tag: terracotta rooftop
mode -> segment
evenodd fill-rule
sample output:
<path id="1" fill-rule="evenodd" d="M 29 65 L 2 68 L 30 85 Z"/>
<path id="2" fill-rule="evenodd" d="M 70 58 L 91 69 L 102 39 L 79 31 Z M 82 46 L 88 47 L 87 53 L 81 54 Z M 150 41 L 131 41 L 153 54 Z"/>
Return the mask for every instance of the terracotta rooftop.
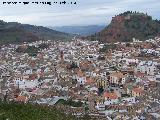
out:
<path id="1" fill-rule="evenodd" d="M 136 73 L 135 74 L 136 77 L 141 77 L 145 76 L 145 73 L 138 72 Z"/>
<path id="2" fill-rule="evenodd" d="M 26 96 L 18 96 L 15 100 L 17 101 L 24 102 L 28 99 L 27 98 Z"/>
<path id="3" fill-rule="evenodd" d="M 104 95 L 105 98 L 112 99 L 117 99 L 118 97 L 116 93 L 105 92 Z"/>
<path id="4" fill-rule="evenodd" d="M 94 80 L 90 77 L 89 76 L 86 80 L 86 84 L 93 84 L 94 82 Z"/>
<path id="5" fill-rule="evenodd" d="M 133 91 L 137 93 L 142 93 L 143 91 L 143 89 L 141 88 L 133 88 L 132 92 Z"/>

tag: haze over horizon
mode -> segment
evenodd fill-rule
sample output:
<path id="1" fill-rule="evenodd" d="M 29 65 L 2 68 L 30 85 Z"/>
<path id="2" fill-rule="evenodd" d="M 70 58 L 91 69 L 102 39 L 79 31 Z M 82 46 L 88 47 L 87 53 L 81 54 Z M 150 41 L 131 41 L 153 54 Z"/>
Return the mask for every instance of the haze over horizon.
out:
<path id="1" fill-rule="evenodd" d="M 155 19 L 160 19 L 159 13 L 160 11 L 159 7 L 160 5 L 160 1 L 158 0 L 120 0 L 122 1 L 116 0 L 100 0 L 102 1 L 97 0 L 66 0 L 66 2 L 74 2 L 76 1 L 78 3 L 75 5 L 67 5 L 62 5 L 58 4 L 49 6 L 50 5 L 44 5 L 40 4 L 36 5 L 30 4 L 26 5 L 20 4 L 15 5 L 11 4 L 10 5 L 6 4 L 3 5 L 3 0 L 0 4 L 0 19 L 5 21 L 8 22 L 18 22 L 26 24 L 38 25 L 43 26 L 69 26 L 76 25 L 80 26 L 89 25 L 105 25 L 109 24 L 113 16 L 126 11 L 136 11 L 146 13 L 152 16 L 154 20 Z M 11 0 L 13 1 L 22 2 L 22 0 L 16 1 L 18 0 Z M 31 0 L 27 0 L 25 1 L 30 1 L 34 2 Z M 37 1 L 42 2 L 41 0 L 37 0 Z M 58 1 L 64 1 L 62 0 L 55 0 Z M 48 0 L 44 0 L 42 1 L 46 1 Z M 50 1 L 53 2 L 55 1 Z"/>

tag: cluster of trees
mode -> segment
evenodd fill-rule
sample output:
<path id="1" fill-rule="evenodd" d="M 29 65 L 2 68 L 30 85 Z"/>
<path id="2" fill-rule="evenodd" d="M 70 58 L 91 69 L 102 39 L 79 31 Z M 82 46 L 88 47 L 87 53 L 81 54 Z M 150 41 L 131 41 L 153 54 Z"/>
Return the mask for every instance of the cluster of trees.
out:
<path id="1" fill-rule="evenodd" d="M 157 20 L 152 20 L 152 17 L 150 16 L 145 15 L 141 14 L 143 15 L 139 15 L 133 14 L 135 15 L 132 15 L 130 20 L 127 20 L 124 22 L 126 31 L 128 31 L 129 35 L 128 33 L 128 37 L 133 38 L 133 37 L 137 37 L 139 39 L 143 40 L 157 36 L 160 32 L 160 22 Z"/>
<path id="2" fill-rule="evenodd" d="M 116 46 L 115 44 L 109 44 L 107 45 L 103 45 L 105 46 L 98 51 L 101 52 L 108 52 L 109 50 L 113 50 L 117 47 Z"/>
<path id="3" fill-rule="evenodd" d="M 101 95 L 104 91 L 104 89 L 101 85 L 98 89 L 98 95 Z"/>
<path id="4" fill-rule="evenodd" d="M 27 48 L 22 46 L 19 46 L 16 50 L 16 52 L 23 53 L 27 53 L 31 56 L 36 56 L 38 52 L 40 49 L 38 47 L 32 46 L 28 46 Z"/>
<path id="5" fill-rule="evenodd" d="M 31 56 L 36 56 L 39 50 L 46 49 L 50 46 L 49 45 L 44 43 L 40 44 L 38 47 L 32 46 L 23 47 L 25 46 L 19 46 L 16 50 L 16 52 L 21 53 L 27 53 Z"/>
<path id="6" fill-rule="evenodd" d="M 138 12 L 139 11 L 127 11 L 118 15 L 119 16 L 125 16 L 134 14 L 135 15 L 144 15 L 148 16 L 146 12 L 146 14 Z"/>
<path id="7" fill-rule="evenodd" d="M 74 120 L 77 118 L 71 115 L 67 115 L 59 111 L 53 107 L 44 106 L 28 104 L 24 104 L 14 103 L 14 102 L 12 103 L 0 102 L 0 120 Z"/>
<path id="8" fill-rule="evenodd" d="M 40 44 L 38 48 L 41 49 L 47 49 L 49 46 L 49 44 L 41 43 L 43 44 Z"/>
<path id="9" fill-rule="evenodd" d="M 29 46 L 25 51 L 25 53 L 27 53 L 31 56 L 36 56 L 39 50 L 40 49 L 34 46 Z"/>
<path id="10" fill-rule="evenodd" d="M 77 118 L 77 117 L 70 114 L 67 114 L 63 113 L 59 110 L 53 106 L 41 105 L 36 104 L 32 104 L 26 103 L 27 104 L 22 103 L 10 102 L 5 102 L 0 100 L 0 120 L 78 120 L 91 120 L 91 117 L 87 114 L 82 117 Z"/>

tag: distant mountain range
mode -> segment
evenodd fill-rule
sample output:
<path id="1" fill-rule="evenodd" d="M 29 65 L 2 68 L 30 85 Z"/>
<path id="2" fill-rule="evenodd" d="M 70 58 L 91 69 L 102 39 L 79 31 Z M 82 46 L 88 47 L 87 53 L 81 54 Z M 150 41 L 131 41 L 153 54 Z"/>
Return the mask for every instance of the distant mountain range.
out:
<path id="1" fill-rule="evenodd" d="M 101 26 L 99 25 L 90 25 L 88 26 L 61 26 L 57 27 L 59 26 L 55 27 L 48 27 L 51 29 L 67 33 L 73 34 L 77 34 L 83 36 L 87 36 L 95 33 L 100 31 L 106 27 L 102 25 Z"/>
<path id="2" fill-rule="evenodd" d="M 72 38 L 72 35 L 65 33 L 60 32 L 44 27 L 40 26 L 36 26 L 27 24 L 22 24 L 15 22 L 5 22 L 1 20 L 0 23 L 0 45 L 4 44 L 15 43 L 27 42 L 31 42 L 39 40 L 67 40 Z"/>
<path id="3" fill-rule="evenodd" d="M 132 41 L 133 38 L 140 39 L 138 40 L 143 40 L 157 36 L 159 36 L 160 34 L 160 21 L 158 20 L 153 20 L 151 16 L 148 16 L 147 14 L 136 12 L 128 11 L 121 14 L 117 15 L 113 17 L 111 23 L 106 27 L 102 30 L 101 31 L 87 37 L 85 38 L 92 40 L 97 40 L 101 42 L 124 42 Z"/>

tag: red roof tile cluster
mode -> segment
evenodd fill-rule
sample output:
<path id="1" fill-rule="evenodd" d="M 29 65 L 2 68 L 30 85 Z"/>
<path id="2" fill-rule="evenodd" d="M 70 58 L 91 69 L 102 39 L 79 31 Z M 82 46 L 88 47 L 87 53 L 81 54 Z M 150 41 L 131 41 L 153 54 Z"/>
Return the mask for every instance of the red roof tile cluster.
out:
<path id="1" fill-rule="evenodd" d="M 105 98 L 112 99 L 118 99 L 118 97 L 116 93 L 115 92 L 113 93 L 109 92 L 105 92 L 104 95 Z"/>
<path id="2" fill-rule="evenodd" d="M 138 72 L 134 74 L 136 75 L 134 76 L 139 77 L 144 77 L 145 75 L 145 73 Z"/>
<path id="3" fill-rule="evenodd" d="M 86 84 L 89 84 L 90 85 L 94 83 L 94 80 L 90 77 L 89 76 L 86 80 Z"/>
<path id="4" fill-rule="evenodd" d="M 26 96 L 19 96 L 14 100 L 17 101 L 22 102 L 26 102 L 27 98 Z"/>
<path id="5" fill-rule="evenodd" d="M 141 88 L 133 88 L 132 92 L 133 91 L 136 93 L 143 93 L 143 89 Z"/>

